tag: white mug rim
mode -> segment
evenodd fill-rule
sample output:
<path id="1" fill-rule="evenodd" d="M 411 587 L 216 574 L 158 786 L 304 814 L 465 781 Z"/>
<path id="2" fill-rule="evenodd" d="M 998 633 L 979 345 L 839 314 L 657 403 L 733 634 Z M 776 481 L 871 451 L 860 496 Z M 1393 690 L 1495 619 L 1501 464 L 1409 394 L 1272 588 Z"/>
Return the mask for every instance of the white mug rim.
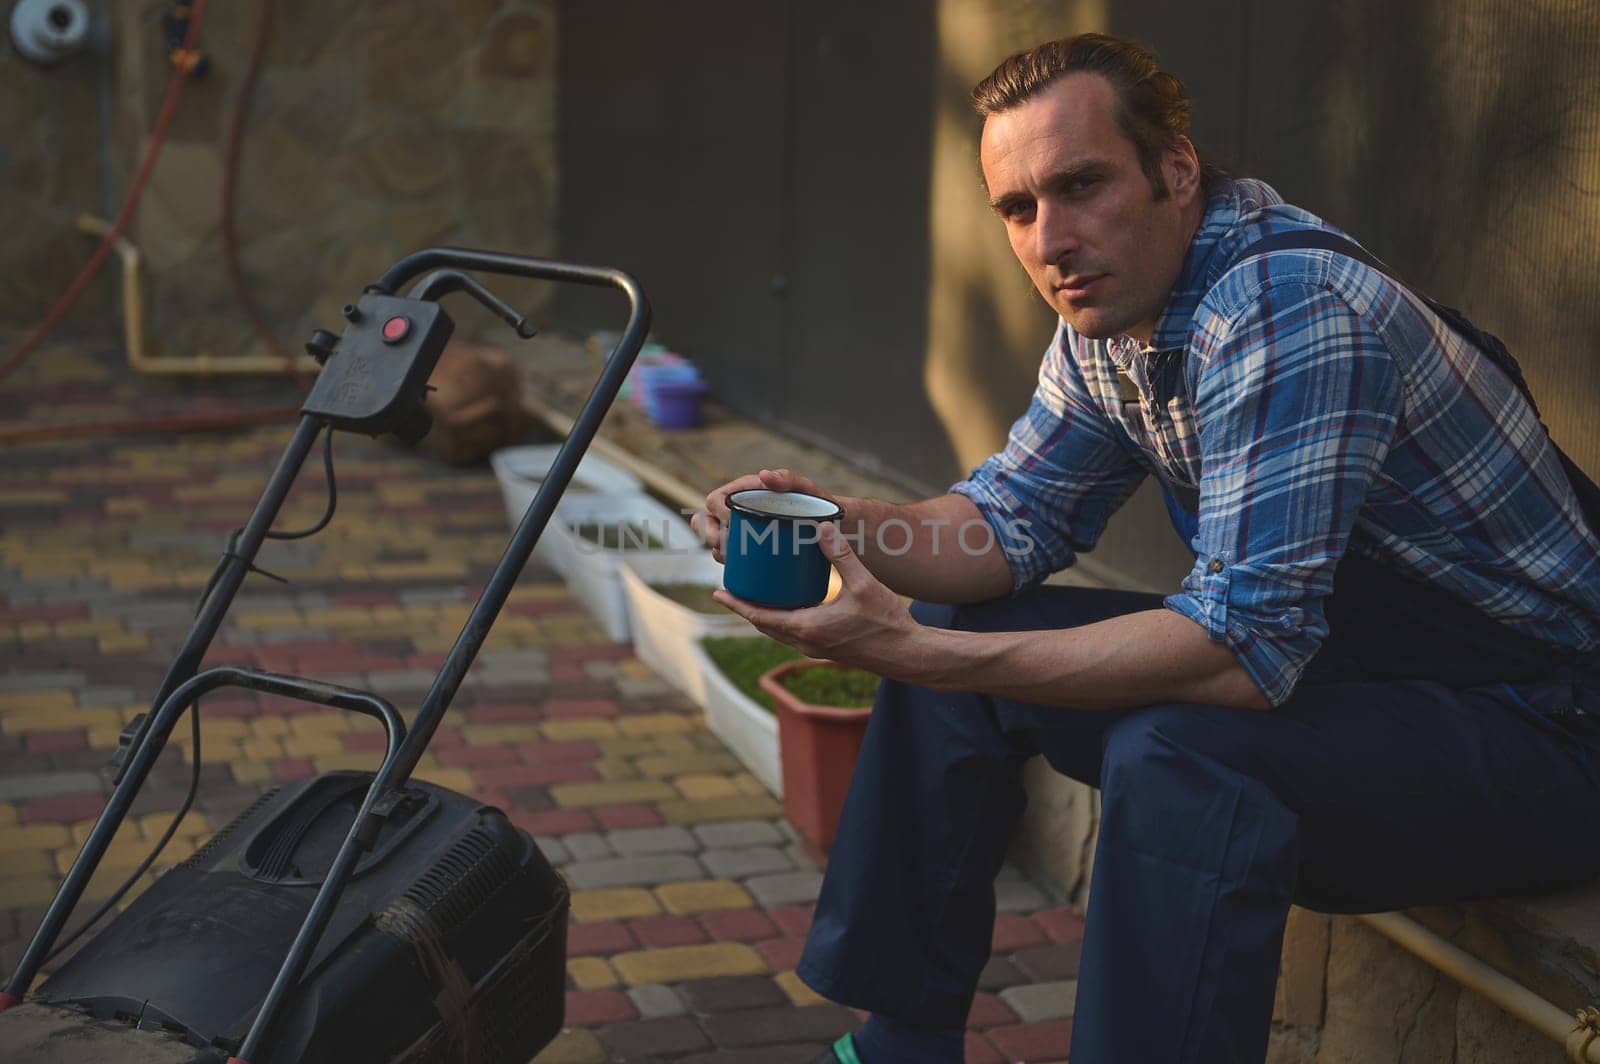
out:
<path id="1" fill-rule="evenodd" d="M 822 497 L 802 492 L 780 492 L 762 488 L 752 488 L 729 494 L 727 498 L 729 509 L 760 520 L 825 521 L 836 520 L 842 516 L 842 509 L 835 503 Z M 745 496 L 775 496 L 816 503 L 819 512 L 804 514 L 778 513 L 763 509 L 757 501 L 741 499 Z"/>

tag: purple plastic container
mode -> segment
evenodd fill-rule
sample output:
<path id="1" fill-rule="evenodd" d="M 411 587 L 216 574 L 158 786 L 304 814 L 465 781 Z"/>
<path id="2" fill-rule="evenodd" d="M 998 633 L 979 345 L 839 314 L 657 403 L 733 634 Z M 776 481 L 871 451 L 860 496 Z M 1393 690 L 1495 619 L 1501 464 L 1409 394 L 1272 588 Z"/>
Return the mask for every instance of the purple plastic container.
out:
<path id="1" fill-rule="evenodd" d="M 641 355 L 627 377 L 630 388 L 630 399 L 635 406 L 642 409 L 648 408 L 651 385 L 658 380 L 681 379 L 698 379 L 698 370 L 680 355 L 670 352 L 661 352 L 646 357 Z"/>
<path id="2" fill-rule="evenodd" d="M 646 410 L 653 423 L 659 427 L 667 429 L 679 429 L 697 427 L 701 422 L 701 401 L 708 389 L 705 381 L 698 379 L 654 382 L 648 393 Z"/>

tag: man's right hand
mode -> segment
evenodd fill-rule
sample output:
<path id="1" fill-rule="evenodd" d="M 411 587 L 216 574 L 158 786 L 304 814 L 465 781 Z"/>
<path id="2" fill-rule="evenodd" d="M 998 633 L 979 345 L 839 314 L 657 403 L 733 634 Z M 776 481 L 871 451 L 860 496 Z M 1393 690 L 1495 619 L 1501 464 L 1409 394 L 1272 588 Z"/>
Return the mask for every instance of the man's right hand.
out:
<path id="1" fill-rule="evenodd" d="M 811 480 L 785 469 L 764 470 L 758 473 L 742 476 L 712 491 L 706 496 L 705 510 L 692 516 L 691 524 L 707 545 L 711 547 L 715 561 L 725 563 L 724 546 L 729 512 L 727 499 L 730 494 L 744 490 L 761 489 L 782 492 L 796 491 L 817 496 L 838 504 L 841 500 L 826 492 Z"/>

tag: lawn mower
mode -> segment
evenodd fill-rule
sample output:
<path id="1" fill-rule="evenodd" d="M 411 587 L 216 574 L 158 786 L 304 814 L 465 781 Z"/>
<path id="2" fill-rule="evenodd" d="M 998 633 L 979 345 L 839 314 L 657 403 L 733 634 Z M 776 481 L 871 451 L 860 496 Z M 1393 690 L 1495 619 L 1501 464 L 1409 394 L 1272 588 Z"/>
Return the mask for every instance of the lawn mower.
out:
<path id="1" fill-rule="evenodd" d="M 343 311 L 348 324 L 339 337 L 318 329 L 305 346 L 324 366 L 302 407 L 299 424 L 247 523 L 230 541 L 189 631 L 148 712 L 129 725 L 112 792 L 0 997 L 0 1012 L 24 998 L 179 718 L 200 696 L 224 687 L 241 687 L 376 718 L 386 734 L 386 751 L 376 773 L 334 772 L 271 790 L 143 893 L 49 978 L 30 1001 L 126 1035 L 131 1045 L 115 1059 L 148 1059 L 130 1042 L 153 1030 L 193 1051 L 184 1059 L 263 1064 L 382 1061 L 525 1062 L 556 1035 L 563 1021 L 567 887 L 530 838 L 497 809 L 411 777 L 645 340 L 651 311 L 636 281 L 619 271 L 469 249 L 431 248 L 403 257 Z M 299 677 L 229 666 L 198 670 L 266 537 L 288 492 L 319 436 L 339 430 L 416 442 L 429 431 L 425 384 L 454 328 L 438 300 L 453 291 L 469 294 L 528 338 L 535 333 L 524 317 L 464 270 L 618 288 L 629 301 L 629 319 L 544 483 L 526 512 L 408 728 L 392 704 L 375 694 Z"/>

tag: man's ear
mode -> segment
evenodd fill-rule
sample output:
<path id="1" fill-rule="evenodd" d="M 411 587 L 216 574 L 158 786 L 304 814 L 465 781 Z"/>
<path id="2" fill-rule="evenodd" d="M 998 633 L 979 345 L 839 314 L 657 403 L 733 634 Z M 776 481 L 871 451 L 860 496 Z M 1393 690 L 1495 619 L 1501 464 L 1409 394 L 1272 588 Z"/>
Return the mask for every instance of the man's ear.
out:
<path id="1" fill-rule="evenodd" d="M 1179 204 L 1185 205 L 1200 194 L 1201 170 L 1197 151 L 1189 138 L 1180 136 L 1169 148 L 1163 157 L 1163 166 L 1168 187 Z"/>

